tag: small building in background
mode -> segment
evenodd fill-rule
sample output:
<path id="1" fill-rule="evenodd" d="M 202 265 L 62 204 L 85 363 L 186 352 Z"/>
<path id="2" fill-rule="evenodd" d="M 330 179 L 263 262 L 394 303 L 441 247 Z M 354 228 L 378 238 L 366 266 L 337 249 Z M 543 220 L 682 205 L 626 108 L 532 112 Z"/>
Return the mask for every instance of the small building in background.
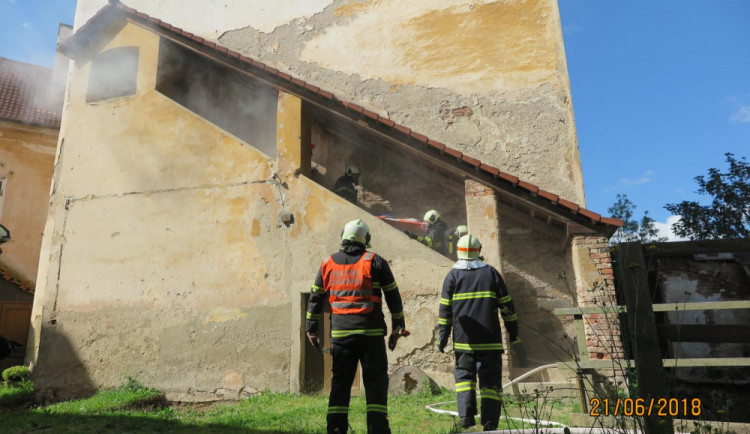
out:
<path id="1" fill-rule="evenodd" d="M 0 222 L 10 230 L 13 241 L 3 245 L 0 257 L 0 335 L 25 344 L 27 339 L 31 309 L 34 295 L 43 233 L 47 216 L 51 181 L 60 126 L 65 85 L 54 81 L 52 69 L 7 59 L 0 57 Z M 0 368 L 23 363 L 23 351 L 18 351 L 14 356 L 0 362 Z"/>

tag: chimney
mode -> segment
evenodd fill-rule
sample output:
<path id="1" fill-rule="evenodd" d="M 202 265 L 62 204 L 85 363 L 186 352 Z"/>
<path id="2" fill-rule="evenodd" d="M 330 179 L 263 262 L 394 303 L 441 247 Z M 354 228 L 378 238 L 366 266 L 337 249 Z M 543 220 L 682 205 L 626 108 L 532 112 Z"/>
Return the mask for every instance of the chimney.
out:
<path id="1" fill-rule="evenodd" d="M 54 83 L 65 85 L 67 80 L 70 59 L 61 53 L 56 51 L 56 55 L 52 79 Z M 73 32 L 73 27 L 69 25 L 60 23 L 58 30 L 57 46 L 66 41 Z"/>

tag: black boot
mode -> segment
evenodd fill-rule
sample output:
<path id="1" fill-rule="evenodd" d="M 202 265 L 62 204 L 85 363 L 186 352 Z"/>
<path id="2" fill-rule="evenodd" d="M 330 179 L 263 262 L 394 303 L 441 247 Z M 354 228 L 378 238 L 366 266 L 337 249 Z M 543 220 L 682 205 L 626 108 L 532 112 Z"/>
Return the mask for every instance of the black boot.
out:
<path id="1" fill-rule="evenodd" d="M 490 421 L 492 422 L 488 422 L 483 426 L 483 430 L 486 431 L 493 431 L 497 430 L 498 426 L 498 422 L 496 421 Z"/>
<path id="2" fill-rule="evenodd" d="M 476 425 L 474 416 L 468 416 L 460 419 L 460 426 L 463 428 L 468 428 L 473 426 Z"/>

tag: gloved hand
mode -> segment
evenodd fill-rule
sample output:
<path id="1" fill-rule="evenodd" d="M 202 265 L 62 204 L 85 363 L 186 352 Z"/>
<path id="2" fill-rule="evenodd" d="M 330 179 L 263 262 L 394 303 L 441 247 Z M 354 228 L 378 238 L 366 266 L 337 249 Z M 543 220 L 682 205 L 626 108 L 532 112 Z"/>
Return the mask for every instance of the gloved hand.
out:
<path id="1" fill-rule="evenodd" d="M 438 350 L 442 353 L 443 353 L 448 341 L 448 333 L 442 333 L 441 331 L 439 338 Z"/>
<path id="2" fill-rule="evenodd" d="M 312 346 L 319 350 L 320 348 L 320 342 L 316 333 L 313 333 L 307 332 L 306 335 L 308 339 Z"/>
<path id="3" fill-rule="evenodd" d="M 413 239 L 417 238 L 417 235 L 413 232 L 409 230 L 404 230 L 404 232 L 409 238 Z"/>
<path id="4" fill-rule="evenodd" d="M 410 332 L 399 326 L 394 328 L 388 340 L 388 348 L 392 351 L 396 349 L 397 342 L 400 337 L 406 337 L 410 335 Z"/>

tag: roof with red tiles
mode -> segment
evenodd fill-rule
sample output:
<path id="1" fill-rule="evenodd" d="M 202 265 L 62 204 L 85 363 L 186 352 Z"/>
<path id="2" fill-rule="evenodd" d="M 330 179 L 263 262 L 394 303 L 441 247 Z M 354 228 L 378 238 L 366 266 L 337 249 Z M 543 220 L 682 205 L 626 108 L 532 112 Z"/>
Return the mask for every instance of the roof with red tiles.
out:
<path id="1" fill-rule="evenodd" d="M 490 187 L 522 198 L 524 202 L 552 211 L 566 220 L 582 224 L 602 234 L 609 236 L 623 224 L 622 220 L 606 217 L 591 211 L 491 166 L 406 127 L 368 110 L 357 104 L 339 99 L 332 93 L 249 57 L 126 6 L 117 0 L 109 0 L 109 5 L 105 6 L 64 43 L 57 49 L 74 59 L 86 54 L 90 42 L 94 40 L 95 34 L 109 26 L 108 19 L 125 19 L 140 25 L 226 65 L 239 69 L 284 91 L 298 96 L 306 101 L 334 112 L 401 144 L 436 163 L 450 167 L 466 176 Z"/>
<path id="2" fill-rule="evenodd" d="M 1 261 L 0 262 L 0 278 L 12 284 L 22 291 L 33 295 L 35 292 L 35 284 L 31 281 L 23 277 L 11 267 Z"/>
<path id="3" fill-rule="evenodd" d="M 0 119 L 30 125 L 59 129 L 65 88 L 61 85 L 53 83 L 52 78 L 53 71 L 51 69 L 3 58 L 0 58 Z"/>

